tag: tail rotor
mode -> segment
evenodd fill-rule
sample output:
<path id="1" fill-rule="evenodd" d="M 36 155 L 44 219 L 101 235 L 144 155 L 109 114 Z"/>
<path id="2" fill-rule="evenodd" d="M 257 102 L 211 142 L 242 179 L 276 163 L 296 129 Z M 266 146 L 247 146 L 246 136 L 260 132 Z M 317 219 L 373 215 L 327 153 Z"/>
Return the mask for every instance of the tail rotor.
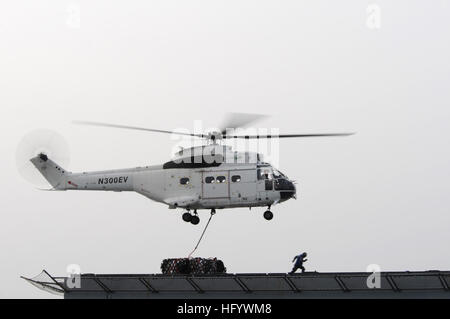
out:
<path id="1" fill-rule="evenodd" d="M 24 179 L 36 187 L 43 189 L 49 189 L 49 183 L 36 168 L 30 160 L 38 155 L 41 160 L 48 160 L 49 157 L 63 167 L 67 167 L 70 162 L 70 152 L 68 144 L 63 136 L 54 131 L 46 129 L 36 129 L 26 134 L 19 142 L 16 152 L 16 166 L 19 173 Z"/>

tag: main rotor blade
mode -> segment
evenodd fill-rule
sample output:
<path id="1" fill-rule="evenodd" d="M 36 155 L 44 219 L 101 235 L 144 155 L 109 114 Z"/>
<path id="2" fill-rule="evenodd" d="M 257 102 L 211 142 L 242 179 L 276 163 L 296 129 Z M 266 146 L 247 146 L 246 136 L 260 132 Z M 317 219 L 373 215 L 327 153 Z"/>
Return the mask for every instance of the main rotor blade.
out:
<path id="1" fill-rule="evenodd" d="M 229 129 L 244 128 L 248 126 L 250 124 L 266 117 L 268 117 L 268 115 L 261 114 L 245 113 L 227 113 L 226 117 L 221 126 L 221 131 L 222 135 L 226 135 L 226 130 Z"/>
<path id="2" fill-rule="evenodd" d="M 145 131 L 161 133 L 172 134 L 184 135 L 203 138 L 208 137 L 202 134 L 184 133 L 180 132 L 163 130 L 146 128 L 140 127 L 131 126 L 114 124 L 86 121 L 74 121 L 71 123 L 82 125 L 97 126 L 104 127 L 117 128 L 134 130 Z"/>
<path id="3" fill-rule="evenodd" d="M 282 138 L 288 138 L 309 137 L 328 137 L 345 136 L 349 136 L 354 134 L 356 133 L 318 133 L 316 134 L 291 134 L 269 135 L 224 135 L 223 138 L 224 139 L 242 138 L 245 139 L 261 139 Z"/>

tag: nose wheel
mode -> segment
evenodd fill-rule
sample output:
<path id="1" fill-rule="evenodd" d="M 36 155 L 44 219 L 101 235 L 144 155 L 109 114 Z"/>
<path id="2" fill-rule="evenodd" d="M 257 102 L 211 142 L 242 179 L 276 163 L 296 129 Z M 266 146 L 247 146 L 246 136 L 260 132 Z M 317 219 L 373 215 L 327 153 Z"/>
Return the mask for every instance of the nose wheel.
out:
<path id="1" fill-rule="evenodd" d="M 266 210 L 268 211 L 265 211 L 263 215 L 266 220 L 272 220 L 273 218 L 273 214 L 270 210 Z"/>
<path id="2" fill-rule="evenodd" d="M 192 215 L 189 211 L 184 213 L 182 216 L 183 221 L 188 222 L 189 222 L 194 225 L 195 225 L 199 224 L 200 220 L 197 214 L 197 212 L 198 211 L 194 210 L 194 215 Z"/>

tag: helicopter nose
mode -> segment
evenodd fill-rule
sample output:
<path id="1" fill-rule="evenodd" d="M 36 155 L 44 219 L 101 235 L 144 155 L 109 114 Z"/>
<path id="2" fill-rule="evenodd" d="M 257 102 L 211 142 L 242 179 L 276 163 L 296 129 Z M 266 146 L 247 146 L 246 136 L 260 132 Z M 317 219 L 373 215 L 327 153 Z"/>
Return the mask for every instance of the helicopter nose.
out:
<path id="1" fill-rule="evenodd" d="M 282 185 L 279 185 L 280 193 L 280 199 L 283 201 L 285 201 L 291 198 L 296 198 L 296 187 L 293 182 L 287 179 L 284 179 Z"/>
<path id="2" fill-rule="evenodd" d="M 289 187 L 292 191 L 290 199 L 291 198 L 297 199 L 296 192 L 297 191 L 296 188 L 295 184 L 291 181 L 289 179 L 289 183 L 290 187 Z"/>

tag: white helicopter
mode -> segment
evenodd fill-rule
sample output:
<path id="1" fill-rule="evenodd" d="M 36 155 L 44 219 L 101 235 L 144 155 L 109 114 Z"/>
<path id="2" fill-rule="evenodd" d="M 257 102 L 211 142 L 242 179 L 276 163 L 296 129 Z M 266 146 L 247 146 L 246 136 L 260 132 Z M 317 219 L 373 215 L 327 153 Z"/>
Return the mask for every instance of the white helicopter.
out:
<path id="1" fill-rule="evenodd" d="M 271 220 L 273 216 L 270 207 L 296 197 L 296 186 L 287 176 L 269 164 L 264 162 L 261 153 L 233 151 L 231 147 L 221 143 L 226 139 L 261 139 L 307 137 L 344 136 L 352 135 L 352 133 L 301 134 L 275 135 L 235 135 L 227 133 L 229 129 L 210 132 L 206 134 L 195 134 L 95 122 L 75 122 L 79 124 L 173 134 L 180 134 L 207 140 L 207 144 L 181 150 L 173 159 L 161 165 L 157 165 L 125 169 L 72 173 L 57 164 L 43 151 L 30 160 L 53 188 L 51 190 L 73 190 L 134 191 L 153 200 L 167 205 L 171 209 L 182 208 L 185 212 L 181 215 L 184 221 L 196 225 L 200 222 L 197 211 L 201 209 L 209 209 L 213 215 L 217 209 L 244 207 L 268 207 L 263 215 L 266 220 Z M 235 113 L 235 118 L 246 117 Z M 243 124 L 241 119 L 234 123 Z"/>

